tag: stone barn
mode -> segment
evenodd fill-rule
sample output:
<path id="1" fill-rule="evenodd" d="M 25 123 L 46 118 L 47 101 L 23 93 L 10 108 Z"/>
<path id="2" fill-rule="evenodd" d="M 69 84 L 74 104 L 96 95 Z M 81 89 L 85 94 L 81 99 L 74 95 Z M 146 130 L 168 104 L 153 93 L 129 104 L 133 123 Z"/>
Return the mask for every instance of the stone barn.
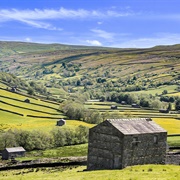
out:
<path id="1" fill-rule="evenodd" d="M 166 147 L 167 131 L 162 128 L 154 122 L 149 118 L 134 118 L 130 119 L 109 119 L 90 129 L 89 132 L 88 157 L 87 168 L 88 170 L 109 169 L 121 169 L 127 166 L 142 164 L 164 164 L 166 156 Z"/>
<path id="2" fill-rule="evenodd" d="M 134 108 L 140 108 L 140 105 L 135 103 L 134 102 L 131 106 Z"/>
<path id="3" fill-rule="evenodd" d="M 58 126 L 62 126 L 66 124 L 66 121 L 63 119 L 59 119 L 61 120 L 58 120 L 56 125 Z"/>
<path id="4" fill-rule="evenodd" d="M 30 103 L 30 100 L 29 99 L 25 99 L 24 102 L 29 103 Z"/>
<path id="5" fill-rule="evenodd" d="M 13 147 L 11 148 L 5 148 L 2 152 L 2 159 L 5 160 L 6 160 L 17 157 L 24 156 L 26 151 L 25 150 L 23 147 Z"/>
<path id="6" fill-rule="evenodd" d="M 119 108 L 115 105 L 111 105 L 111 109 L 114 109 L 112 110 L 117 109 Z"/>

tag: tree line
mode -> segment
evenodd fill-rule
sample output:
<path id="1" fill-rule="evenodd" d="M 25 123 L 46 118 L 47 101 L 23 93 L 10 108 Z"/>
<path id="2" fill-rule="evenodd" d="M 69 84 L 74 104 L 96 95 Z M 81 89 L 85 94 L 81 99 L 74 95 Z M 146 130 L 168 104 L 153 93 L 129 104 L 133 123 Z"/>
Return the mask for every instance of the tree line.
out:
<path id="1" fill-rule="evenodd" d="M 76 128 L 72 129 L 73 128 L 63 127 L 55 127 L 51 132 L 47 133 L 36 130 L 31 131 L 15 129 L 13 130 L 9 130 L 0 134 L 0 150 L 2 150 L 8 147 L 15 147 L 20 146 L 24 147 L 27 151 L 36 150 L 43 150 L 49 148 L 62 147 L 62 146 L 79 144 L 86 143 L 87 143 L 88 139 L 88 127 L 86 127 L 81 125 Z"/>

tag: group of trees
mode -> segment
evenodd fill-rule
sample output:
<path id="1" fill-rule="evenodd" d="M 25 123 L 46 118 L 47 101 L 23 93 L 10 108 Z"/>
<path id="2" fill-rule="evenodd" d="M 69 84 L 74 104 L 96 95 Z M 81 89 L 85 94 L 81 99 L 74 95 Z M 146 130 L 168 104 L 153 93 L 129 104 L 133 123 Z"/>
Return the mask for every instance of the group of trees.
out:
<path id="1" fill-rule="evenodd" d="M 39 84 L 34 81 L 30 81 L 29 83 L 28 94 L 32 95 L 36 93 L 34 92 L 37 92 L 41 94 L 47 94 L 47 90 L 46 87 L 41 84 L 42 83 Z"/>
<path id="2" fill-rule="evenodd" d="M 175 103 L 175 110 L 178 110 L 176 111 L 180 110 L 180 97 L 178 96 L 161 96 L 160 99 L 160 101 L 162 101 L 170 103 Z"/>
<path id="3" fill-rule="evenodd" d="M 3 72 L 0 72 L 0 81 L 2 81 L 9 86 L 16 87 L 19 89 L 23 89 L 28 91 L 26 92 L 31 95 L 34 95 L 36 93 L 44 94 L 46 95 L 47 93 L 47 91 L 46 87 L 42 84 L 41 83 L 37 83 L 34 81 L 27 82 L 23 80 L 20 78 L 19 78 L 12 74 Z"/>
<path id="4" fill-rule="evenodd" d="M 5 84 L 6 82 L 9 86 L 20 87 L 18 88 L 26 89 L 28 87 L 28 83 L 24 80 L 23 80 L 20 78 L 19 78 L 12 74 L 4 72 L 0 72 L 0 80 L 4 82 Z"/>
<path id="5" fill-rule="evenodd" d="M 121 93 L 113 92 L 111 93 L 105 93 L 105 95 L 98 96 L 101 100 L 105 100 L 114 102 L 121 103 L 123 101 L 124 101 L 128 104 L 131 105 L 132 103 L 136 103 L 143 107 L 154 108 L 154 109 L 158 109 L 164 106 L 166 104 L 162 102 L 161 102 L 159 98 L 151 95 L 134 94 L 126 93 Z"/>
<path id="6" fill-rule="evenodd" d="M 73 101 L 66 101 L 61 104 L 60 108 L 69 119 L 74 120 L 80 120 L 89 123 L 94 124 L 98 124 L 102 122 L 107 119 L 112 118 L 116 119 L 117 118 L 120 116 L 118 112 L 112 112 L 110 113 L 107 111 L 103 113 L 101 113 L 97 110 L 93 109 L 87 109 L 84 105 L 84 104 L 79 102 Z M 125 112 L 127 113 L 121 114 L 121 117 L 125 117 L 124 118 L 128 117 L 132 117 L 131 113 L 129 112 Z M 157 104 L 157 102 L 154 103 Z"/>
<path id="7" fill-rule="evenodd" d="M 84 126 L 81 125 L 76 128 L 72 129 L 65 127 L 57 127 L 53 129 L 50 133 L 47 133 L 39 131 L 33 130 L 35 131 L 17 130 L 18 129 L 13 130 L 9 130 L 0 134 L 0 150 L 2 150 L 7 147 L 21 146 L 25 148 L 25 149 L 29 151 L 34 150 L 41 150 L 49 148 L 60 147 L 67 145 L 71 145 L 85 143 L 88 141 L 88 128 Z"/>
<path id="8" fill-rule="evenodd" d="M 67 102 L 63 102 L 60 108 L 62 109 L 66 116 L 70 119 L 81 120 L 85 122 L 94 124 L 98 124 L 103 121 L 103 119 L 99 111 L 95 110 L 93 110 L 85 108 L 83 104 L 78 102 L 68 101 Z"/>

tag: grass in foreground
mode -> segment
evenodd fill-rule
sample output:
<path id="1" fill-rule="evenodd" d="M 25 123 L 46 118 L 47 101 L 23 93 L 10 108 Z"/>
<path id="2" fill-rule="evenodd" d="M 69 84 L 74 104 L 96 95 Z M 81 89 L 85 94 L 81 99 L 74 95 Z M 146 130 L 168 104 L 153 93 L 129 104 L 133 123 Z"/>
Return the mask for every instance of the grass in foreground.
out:
<path id="1" fill-rule="evenodd" d="M 128 180 L 176 180 L 180 179 L 180 176 L 179 172 L 180 170 L 180 166 L 172 165 L 139 165 L 137 166 L 128 167 L 122 170 L 112 170 L 90 171 L 82 171 L 87 168 L 85 167 L 87 166 L 71 167 L 64 167 L 44 168 L 26 169 L 18 170 L 6 171 L 2 171 L 0 174 L 0 179 L 5 180 L 5 179 L 12 180 L 20 180 L 18 179 L 26 180 L 43 179 L 50 180 L 54 179 L 59 180 L 63 179 L 64 180 L 91 180 L 89 179 L 96 180 L 118 180 L 116 179 Z"/>

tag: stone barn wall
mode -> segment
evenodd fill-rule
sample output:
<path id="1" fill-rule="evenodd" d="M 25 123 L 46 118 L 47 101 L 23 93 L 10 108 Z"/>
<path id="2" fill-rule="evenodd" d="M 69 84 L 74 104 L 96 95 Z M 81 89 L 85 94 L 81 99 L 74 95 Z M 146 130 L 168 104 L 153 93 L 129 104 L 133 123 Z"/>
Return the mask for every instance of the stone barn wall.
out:
<path id="1" fill-rule="evenodd" d="M 171 164 L 180 165 L 180 153 L 176 154 L 167 154 L 166 157 L 166 164 Z"/>
<path id="2" fill-rule="evenodd" d="M 118 130 L 114 129 L 115 128 L 111 126 L 106 122 L 102 122 L 104 123 L 100 125 L 102 126 L 97 126 L 91 129 L 89 133 L 88 155 L 88 164 L 87 168 L 88 170 L 101 169 L 112 169 L 121 168 L 122 156 L 122 137 L 123 137 Z"/>
<path id="3" fill-rule="evenodd" d="M 142 164 L 165 164 L 166 150 L 166 133 L 162 133 L 158 134 L 159 133 L 155 134 L 147 134 L 129 135 L 124 137 L 123 156 L 123 163 L 122 161 L 123 168 L 127 166 Z M 137 142 L 133 142 L 133 138 L 135 138 Z M 155 140 L 157 137 L 157 142 L 155 142 Z"/>

